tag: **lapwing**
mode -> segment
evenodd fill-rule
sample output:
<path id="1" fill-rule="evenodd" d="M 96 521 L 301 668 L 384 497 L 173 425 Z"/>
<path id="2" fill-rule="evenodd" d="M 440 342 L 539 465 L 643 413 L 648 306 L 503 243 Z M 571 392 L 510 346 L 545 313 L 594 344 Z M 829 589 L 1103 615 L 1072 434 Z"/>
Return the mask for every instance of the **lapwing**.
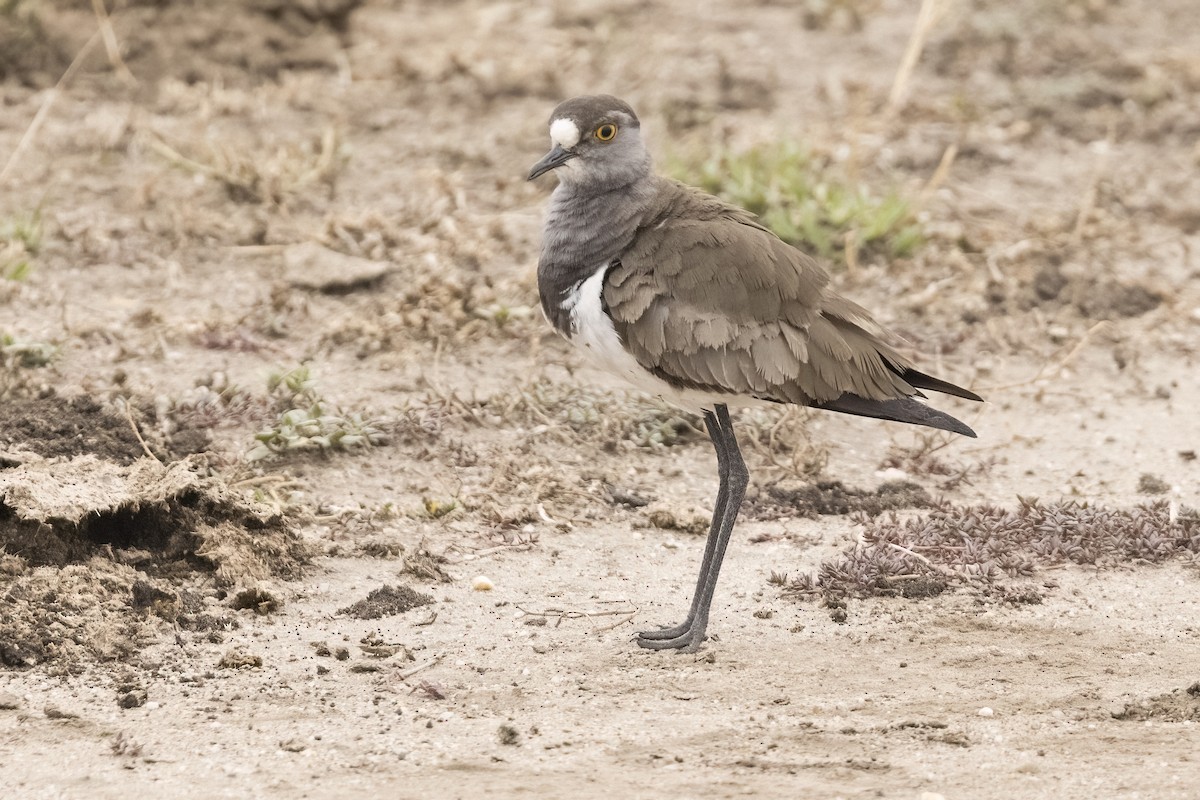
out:
<path id="1" fill-rule="evenodd" d="M 890 345 L 866 309 L 832 291 L 828 273 L 811 257 L 779 239 L 752 214 L 693 187 L 655 174 L 636 112 L 625 102 L 609 95 L 579 96 L 557 105 L 550 118 L 551 150 L 530 169 L 529 180 L 554 170 L 558 180 L 547 209 L 537 274 L 542 308 L 551 325 L 596 364 L 675 406 L 700 414 L 715 448 L 720 482 L 709 533 L 690 610 L 680 625 L 637 634 L 640 647 L 695 652 L 704 640 L 719 573 L 749 478 L 730 419 L 729 407 L 761 403 L 791 404 L 936 428 L 974 438 L 970 427 L 923 402 L 923 389 L 980 402 L 980 395 L 920 371 Z"/>

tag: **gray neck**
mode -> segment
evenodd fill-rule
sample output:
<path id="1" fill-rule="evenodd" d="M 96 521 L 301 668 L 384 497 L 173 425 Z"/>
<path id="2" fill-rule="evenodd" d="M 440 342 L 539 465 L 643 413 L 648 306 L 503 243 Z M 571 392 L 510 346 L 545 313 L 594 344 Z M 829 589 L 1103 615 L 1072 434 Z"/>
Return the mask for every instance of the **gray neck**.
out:
<path id="1" fill-rule="evenodd" d="M 572 336 L 570 310 L 562 308 L 564 301 L 572 291 L 599 269 L 611 265 L 628 248 L 646 217 L 657 189 L 655 177 L 647 175 L 632 183 L 600 193 L 581 191 L 581 187 L 560 183 L 552 195 L 547 211 L 538 270 L 539 292 L 543 309 L 548 319 L 561 334 Z"/>

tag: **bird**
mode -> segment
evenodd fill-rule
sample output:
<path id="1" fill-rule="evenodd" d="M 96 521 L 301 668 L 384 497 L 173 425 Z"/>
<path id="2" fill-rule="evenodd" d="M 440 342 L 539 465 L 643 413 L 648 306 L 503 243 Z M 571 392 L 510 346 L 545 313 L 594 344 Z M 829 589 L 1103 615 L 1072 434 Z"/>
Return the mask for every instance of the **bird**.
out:
<path id="1" fill-rule="evenodd" d="M 982 402 L 978 394 L 920 371 L 885 340 L 887 336 L 866 309 L 833 291 L 828 272 L 813 258 L 781 240 L 752 214 L 699 189 L 657 174 L 634 108 L 616 96 L 600 94 L 574 97 L 559 104 L 549 118 L 550 151 L 529 170 L 528 181 L 552 171 L 559 181 L 547 204 L 537 274 L 540 303 L 548 322 L 593 363 L 666 402 L 701 415 L 716 454 L 719 483 L 713 515 L 689 611 L 681 624 L 637 633 L 636 644 L 646 649 L 696 652 L 704 642 L 719 574 L 749 480 L 728 409 L 755 404 L 790 404 L 929 427 L 976 438 L 975 432 L 963 422 L 924 403 L 926 390 Z"/>

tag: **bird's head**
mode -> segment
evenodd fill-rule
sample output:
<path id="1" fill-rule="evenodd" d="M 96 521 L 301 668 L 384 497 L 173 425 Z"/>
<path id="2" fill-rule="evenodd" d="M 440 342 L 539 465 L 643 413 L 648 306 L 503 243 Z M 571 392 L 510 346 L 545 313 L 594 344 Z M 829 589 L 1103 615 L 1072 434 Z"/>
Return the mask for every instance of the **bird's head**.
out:
<path id="1" fill-rule="evenodd" d="M 640 134 L 640 123 L 633 109 L 625 102 L 610 95 L 592 95 L 572 98 L 560 104 L 551 114 L 549 129 L 552 145 L 551 151 L 533 166 L 529 174 L 529 180 L 555 169 L 561 183 L 586 190 L 605 191 L 632 183 L 651 173 L 651 161 Z"/>

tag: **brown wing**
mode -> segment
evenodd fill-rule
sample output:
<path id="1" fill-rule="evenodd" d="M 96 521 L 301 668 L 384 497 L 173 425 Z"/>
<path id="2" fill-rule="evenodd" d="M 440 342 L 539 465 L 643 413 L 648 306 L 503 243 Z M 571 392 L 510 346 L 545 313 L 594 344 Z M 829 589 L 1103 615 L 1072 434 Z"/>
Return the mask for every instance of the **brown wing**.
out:
<path id="1" fill-rule="evenodd" d="M 868 330 L 875 326 L 866 310 L 828 290 L 828 275 L 815 261 L 777 238 L 748 215 L 700 192 L 678 184 L 663 185 L 669 199 L 658 219 L 643 229 L 606 278 L 604 299 L 619 336 L 639 363 L 673 385 L 808 405 L 829 404 L 848 394 L 871 401 L 893 400 L 921 394 L 904 376 L 912 365 Z"/>

